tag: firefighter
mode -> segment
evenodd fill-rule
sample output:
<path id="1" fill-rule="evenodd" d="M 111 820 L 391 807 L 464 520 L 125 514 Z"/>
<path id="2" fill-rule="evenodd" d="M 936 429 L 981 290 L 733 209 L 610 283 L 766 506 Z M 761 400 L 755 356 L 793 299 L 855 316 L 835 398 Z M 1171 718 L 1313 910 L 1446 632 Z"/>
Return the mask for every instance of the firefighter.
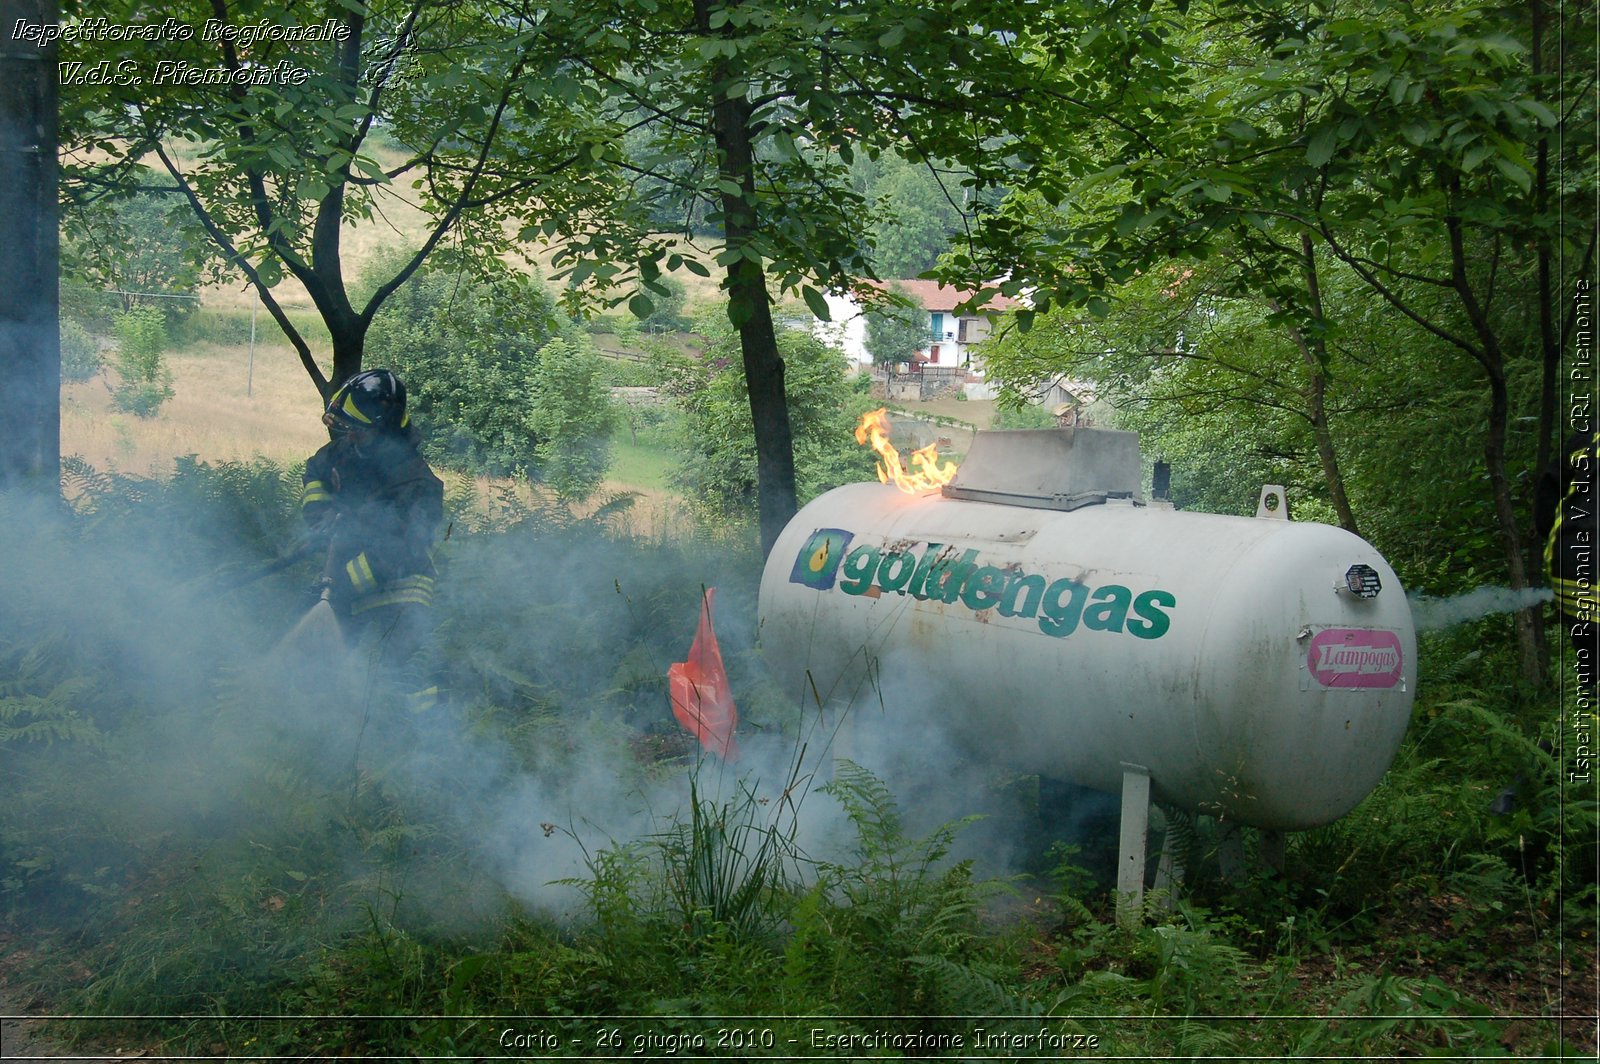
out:
<path id="1" fill-rule="evenodd" d="M 313 549 L 325 552 L 326 563 L 318 585 L 350 638 L 376 637 L 383 662 L 413 673 L 409 697 L 415 710 L 429 709 L 439 696 L 427 661 L 419 661 L 431 640 L 431 610 L 435 573 L 430 552 L 443 515 L 443 485 L 417 450 L 417 434 L 407 415 L 405 386 L 390 369 L 372 369 L 353 376 L 332 394 L 322 418 L 331 439 L 307 461 L 300 504 Z"/>
<path id="2" fill-rule="evenodd" d="M 1596 602 L 1593 578 L 1593 558 L 1600 532 L 1596 522 L 1595 481 L 1600 432 L 1592 431 L 1573 433 L 1563 445 L 1561 453 L 1541 475 L 1535 489 L 1535 530 L 1544 545 L 1544 570 L 1554 594 L 1558 621 L 1575 653 L 1576 668 L 1573 676 L 1581 693 L 1591 697 L 1596 690 L 1595 667 Z M 1491 814 L 1504 815 L 1515 809 L 1518 793 L 1528 776 L 1525 772 L 1501 793 L 1490 807 Z M 1554 745 L 1542 738 L 1537 745 L 1548 756 Z"/>
<path id="3" fill-rule="evenodd" d="M 1565 442 L 1561 454 L 1541 478 L 1536 491 L 1536 528 L 1544 542 L 1544 568 L 1555 595 L 1561 625 L 1578 654 L 1577 682 L 1586 692 L 1595 692 L 1594 659 L 1596 608 L 1593 559 L 1597 540 L 1595 479 L 1600 431 L 1576 432 Z"/>

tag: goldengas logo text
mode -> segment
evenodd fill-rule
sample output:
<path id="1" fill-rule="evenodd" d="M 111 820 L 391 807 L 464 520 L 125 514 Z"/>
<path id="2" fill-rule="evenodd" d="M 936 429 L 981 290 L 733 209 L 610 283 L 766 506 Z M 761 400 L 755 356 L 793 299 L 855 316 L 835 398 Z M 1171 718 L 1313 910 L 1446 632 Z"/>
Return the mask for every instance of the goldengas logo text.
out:
<path id="1" fill-rule="evenodd" d="M 1139 592 L 1120 584 L 1089 585 L 1071 578 L 1050 579 L 1041 574 L 1025 572 L 1015 562 L 1003 566 L 984 563 L 980 551 L 927 542 L 892 550 L 872 544 L 849 546 L 855 535 L 842 529 L 819 529 L 801 546 L 789 580 L 824 592 L 835 588 L 850 596 L 908 595 L 916 599 L 963 605 L 977 612 L 992 610 L 1002 617 L 1033 619 L 1042 633 L 1061 639 L 1080 629 L 1128 634 L 1141 639 L 1158 639 L 1169 631 L 1176 596 L 1160 588 Z"/>

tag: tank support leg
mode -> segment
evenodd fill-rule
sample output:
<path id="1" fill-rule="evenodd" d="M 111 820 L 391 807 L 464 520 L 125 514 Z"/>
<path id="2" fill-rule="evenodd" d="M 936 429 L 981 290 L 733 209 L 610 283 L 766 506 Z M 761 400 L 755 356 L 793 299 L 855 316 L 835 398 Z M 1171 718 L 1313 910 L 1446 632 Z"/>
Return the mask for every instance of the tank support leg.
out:
<path id="1" fill-rule="evenodd" d="M 1130 927 L 1138 924 L 1142 913 L 1149 820 L 1150 779 L 1146 767 L 1123 763 L 1119 858 L 1116 906 L 1116 919 L 1119 926 Z"/>
<path id="2" fill-rule="evenodd" d="M 1247 864 L 1241 825 L 1231 821 L 1220 823 L 1221 832 L 1217 847 L 1217 855 L 1219 871 L 1223 879 L 1231 883 L 1241 882 L 1247 874 Z"/>
<path id="3" fill-rule="evenodd" d="M 1262 830 L 1260 841 L 1260 853 L 1263 866 L 1280 875 L 1285 871 L 1286 855 L 1286 838 L 1284 832 L 1275 830 Z"/>
<path id="4" fill-rule="evenodd" d="M 1286 858 L 1286 837 L 1283 831 L 1262 829 L 1259 833 L 1255 865 L 1248 861 L 1243 826 L 1234 823 L 1223 825 L 1223 834 L 1218 846 L 1219 871 L 1228 882 L 1243 882 L 1253 871 L 1266 870 L 1281 874 L 1284 870 Z"/>

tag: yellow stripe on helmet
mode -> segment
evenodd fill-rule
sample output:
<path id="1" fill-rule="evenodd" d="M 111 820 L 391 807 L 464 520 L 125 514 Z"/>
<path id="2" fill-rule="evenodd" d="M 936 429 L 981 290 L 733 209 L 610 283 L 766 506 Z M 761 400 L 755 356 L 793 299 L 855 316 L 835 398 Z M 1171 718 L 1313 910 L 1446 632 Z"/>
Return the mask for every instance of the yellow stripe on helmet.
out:
<path id="1" fill-rule="evenodd" d="M 354 392 L 347 392 L 339 408 L 347 415 L 365 424 L 372 424 L 372 421 L 357 408 L 354 402 Z"/>

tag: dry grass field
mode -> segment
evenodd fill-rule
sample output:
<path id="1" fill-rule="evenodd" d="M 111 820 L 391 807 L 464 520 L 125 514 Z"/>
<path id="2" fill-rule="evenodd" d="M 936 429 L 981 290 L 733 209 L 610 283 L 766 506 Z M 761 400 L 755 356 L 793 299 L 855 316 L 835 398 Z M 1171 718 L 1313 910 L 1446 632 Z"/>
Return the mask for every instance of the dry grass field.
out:
<path id="1" fill-rule="evenodd" d="M 65 385 L 61 398 L 61 443 L 63 455 L 80 457 L 96 468 L 141 477 L 170 476 L 177 458 L 192 455 L 205 462 L 248 461 L 261 457 L 287 467 L 304 460 L 327 440 L 318 395 L 291 349 L 276 332 L 263 326 L 252 366 L 248 347 L 202 343 L 166 354 L 175 394 L 153 418 L 142 418 L 119 411 L 112 405 L 107 372 L 86 383 Z M 617 529 L 652 538 L 675 536 L 690 526 L 682 501 L 657 483 L 632 483 L 612 478 L 580 514 L 619 492 L 633 493 L 633 505 L 612 522 Z M 526 503 L 536 503 L 535 491 L 526 483 L 441 472 L 453 493 L 470 480 L 476 497 L 486 500 L 508 490 Z"/>
<path id="2" fill-rule="evenodd" d="M 387 188 L 378 193 L 372 218 L 341 229 L 341 259 L 346 277 L 355 289 L 366 268 L 379 256 L 413 251 L 423 243 L 432 222 L 410 197 L 410 188 Z M 714 266 L 715 247 L 709 240 L 691 241 L 679 238 L 670 241 L 674 252 L 708 266 L 712 276 L 701 277 L 683 268 L 670 275 L 684 285 L 687 305 L 706 305 L 718 302 L 721 270 Z M 553 262 L 561 243 L 543 240 L 523 246 L 519 252 L 503 256 L 509 265 L 537 273 L 557 295 L 563 289 Z M 256 303 L 256 295 L 242 281 L 203 289 L 205 306 L 222 310 L 250 310 Z M 285 280 L 274 289 L 274 296 L 286 306 L 310 311 L 310 302 L 294 280 Z M 608 298 L 626 300 L 632 289 L 619 289 L 608 294 Z M 271 330 L 272 324 L 262 315 L 263 327 Z"/>
<path id="3" fill-rule="evenodd" d="M 285 464 L 304 459 L 327 439 L 320 421 L 320 403 L 317 392 L 287 344 L 257 343 L 252 373 L 248 349 L 205 344 L 166 354 L 175 393 L 155 417 L 143 418 L 117 411 L 111 404 L 106 375 L 62 389 L 62 454 L 80 456 L 96 467 L 143 476 L 161 476 L 170 473 L 174 458 L 191 454 L 208 461 L 248 460 L 260 456 Z"/>

